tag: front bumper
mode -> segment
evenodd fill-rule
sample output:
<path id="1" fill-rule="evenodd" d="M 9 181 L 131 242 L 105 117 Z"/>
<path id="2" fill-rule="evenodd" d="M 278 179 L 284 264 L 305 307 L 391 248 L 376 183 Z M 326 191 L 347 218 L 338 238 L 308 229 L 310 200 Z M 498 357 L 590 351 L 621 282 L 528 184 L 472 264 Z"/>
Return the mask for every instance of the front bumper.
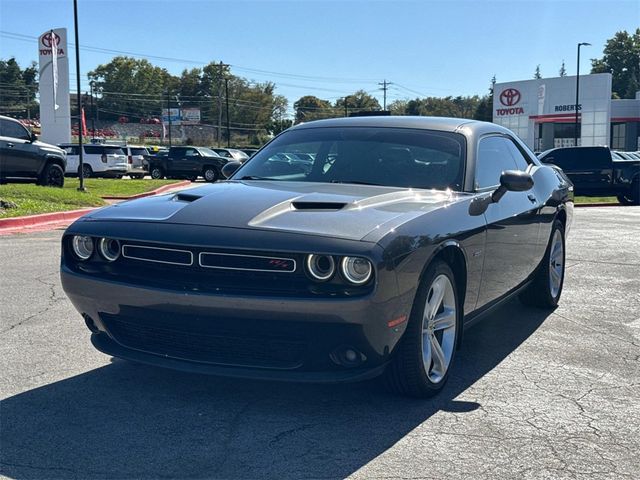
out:
<path id="1" fill-rule="evenodd" d="M 373 294 L 356 298 L 292 298 L 182 292 L 93 278 L 71 270 L 63 264 L 61 274 L 63 288 L 76 308 L 89 322 L 94 346 L 104 353 L 136 361 L 180 370 L 236 377 L 316 382 L 338 382 L 362 380 L 380 374 L 401 337 L 406 323 L 389 329 L 386 322 L 408 314 L 408 307 L 398 298 Z M 350 348 L 359 354 L 354 363 L 341 362 L 340 353 Z"/>

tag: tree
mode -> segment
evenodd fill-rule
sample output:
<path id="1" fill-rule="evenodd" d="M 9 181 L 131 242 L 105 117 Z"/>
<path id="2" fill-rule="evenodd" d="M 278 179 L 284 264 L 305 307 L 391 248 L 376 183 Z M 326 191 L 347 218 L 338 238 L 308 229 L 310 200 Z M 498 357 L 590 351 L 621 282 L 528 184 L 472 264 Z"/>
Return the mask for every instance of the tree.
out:
<path id="1" fill-rule="evenodd" d="M 169 74 L 165 69 L 152 65 L 148 60 L 119 56 L 112 59 L 109 63 L 99 66 L 88 74 L 89 79 L 95 81 L 99 96 L 98 101 L 98 106 L 105 111 L 106 116 L 116 118 L 123 115 L 138 118 L 149 116 L 158 116 L 162 108 L 166 106 L 166 97 L 165 92 L 170 91 L 173 95 L 178 94 L 179 79 Z"/>
<path id="2" fill-rule="evenodd" d="M 635 92 L 640 89 L 640 28 L 637 28 L 632 35 L 625 31 L 619 31 L 612 38 L 607 41 L 603 51 L 603 57 L 598 59 L 591 59 L 592 66 L 591 73 L 612 73 L 612 96 L 620 98 L 635 98 Z"/>
<path id="3" fill-rule="evenodd" d="M 408 102 L 407 100 L 398 99 L 387 105 L 387 109 L 391 112 L 391 115 L 406 115 L 406 113 Z"/>
<path id="4" fill-rule="evenodd" d="M 561 77 L 565 77 L 567 74 L 565 66 L 565 61 L 563 58 L 562 62 L 561 67 L 559 71 L 559 76 Z"/>
<path id="5" fill-rule="evenodd" d="M 346 113 L 361 111 L 378 111 L 383 109 L 376 98 L 370 95 L 363 90 L 359 90 L 352 94 L 341 98 L 336 101 L 335 107 L 338 111 Z"/>
<path id="6" fill-rule="evenodd" d="M 20 117 L 28 116 L 31 112 L 37 108 L 37 103 L 35 100 L 38 84 L 37 79 L 38 72 L 37 65 L 33 62 L 23 70 L 16 61 L 14 57 L 7 60 L 0 60 L 0 113 L 4 113 Z"/>
<path id="7" fill-rule="evenodd" d="M 542 77 L 540 70 L 540 66 L 539 63 L 536 67 L 534 74 L 534 79 L 541 79 Z"/>
<path id="8" fill-rule="evenodd" d="M 477 107 L 473 118 L 477 120 L 490 122 L 493 121 L 493 106 L 494 86 L 496 82 L 495 74 L 491 79 L 491 83 L 489 87 L 489 94 L 482 97 L 479 102 Z"/>
<path id="9" fill-rule="evenodd" d="M 305 122 L 325 118 L 330 118 L 336 116 L 333 108 L 330 102 L 314 96 L 308 95 L 300 98 L 293 105 L 296 112 L 295 117 L 295 123 Z"/>

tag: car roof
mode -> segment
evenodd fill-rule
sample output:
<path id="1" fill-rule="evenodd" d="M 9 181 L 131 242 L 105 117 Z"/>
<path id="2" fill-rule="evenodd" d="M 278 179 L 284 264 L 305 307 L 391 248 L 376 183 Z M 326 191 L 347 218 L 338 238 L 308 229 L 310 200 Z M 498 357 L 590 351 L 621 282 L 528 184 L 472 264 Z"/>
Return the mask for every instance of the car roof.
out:
<path id="1" fill-rule="evenodd" d="M 463 126 L 475 129 L 485 129 L 490 128 L 498 131 L 507 130 L 495 124 L 460 118 L 438 117 L 414 116 L 367 116 L 365 117 L 347 117 L 319 120 L 303 123 L 296 125 L 291 129 L 300 129 L 324 127 L 382 127 L 413 128 L 455 132 Z"/>

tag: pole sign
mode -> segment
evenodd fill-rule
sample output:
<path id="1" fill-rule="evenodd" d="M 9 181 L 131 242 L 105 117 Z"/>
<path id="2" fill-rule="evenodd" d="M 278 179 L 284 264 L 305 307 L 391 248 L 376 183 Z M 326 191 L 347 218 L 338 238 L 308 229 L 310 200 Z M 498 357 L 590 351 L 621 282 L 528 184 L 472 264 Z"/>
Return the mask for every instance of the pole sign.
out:
<path id="1" fill-rule="evenodd" d="M 67 30 L 62 27 L 44 32 L 38 37 L 39 75 L 39 91 L 41 138 L 44 142 L 54 144 L 71 142 L 70 96 L 69 85 L 69 67 L 67 41 Z"/>

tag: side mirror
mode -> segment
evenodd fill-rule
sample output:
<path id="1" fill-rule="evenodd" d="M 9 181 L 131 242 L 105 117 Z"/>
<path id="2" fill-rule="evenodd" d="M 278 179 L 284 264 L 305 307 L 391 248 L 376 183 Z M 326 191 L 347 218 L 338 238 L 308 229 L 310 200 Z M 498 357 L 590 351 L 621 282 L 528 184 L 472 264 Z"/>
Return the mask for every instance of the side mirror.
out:
<path id="1" fill-rule="evenodd" d="M 30 140 L 32 143 L 38 140 L 38 136 L 34 133 L 31 133 Z"/>
<path id="2" fill-rule="evenodd" d="M 530 190 L 533 187 L 534 183 L 532 176 L 528 173 L 516 170 L 509 170 L 502 172 L 500 179 L 500 186 L 491 196 L 492 202 L 497 203 L 507 191 L 512 191 L 517 192 Z"/>
<path id="3" fill-rule="evenodd" d="M 230 177 L 237 171 L 240 166 L 243 164 L 237 161 L 230 161 L 223 166 L 221 171 L 225 178 L 229 178 Z"/>

